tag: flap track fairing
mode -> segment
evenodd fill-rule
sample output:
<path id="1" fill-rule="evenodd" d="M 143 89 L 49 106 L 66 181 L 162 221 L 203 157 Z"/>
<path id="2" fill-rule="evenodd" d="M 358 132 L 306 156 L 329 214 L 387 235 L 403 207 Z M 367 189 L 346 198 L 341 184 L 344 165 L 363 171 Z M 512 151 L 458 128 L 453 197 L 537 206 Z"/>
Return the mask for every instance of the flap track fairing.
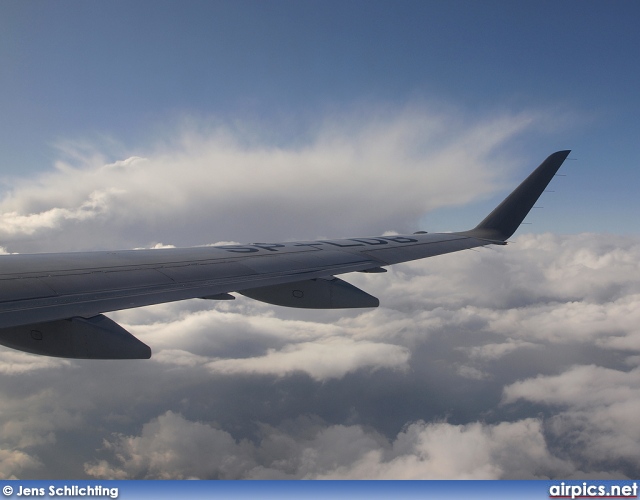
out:
<path id="1" fill-rule="evenodd" d="M 313 279 L 278 285 L 255 288 L 239 291 L 243 295 L 256 300 L 276 305 L 298 308 L 321 309 L 355 308 L 378 307 L 379 303 L 378 299 L 358 288 L 336 277 Z"/>
<path id="2" fill-rule="evenodd" d="M 149 359 L 151 355 L 151 349 L 115 322 L 103 315 L 98 315 L 90 318 L 74 317 L 70 319 L 0 329 L 0 344 L 15 349 L 35 354 L 66 358 L 85 359 Z"/>

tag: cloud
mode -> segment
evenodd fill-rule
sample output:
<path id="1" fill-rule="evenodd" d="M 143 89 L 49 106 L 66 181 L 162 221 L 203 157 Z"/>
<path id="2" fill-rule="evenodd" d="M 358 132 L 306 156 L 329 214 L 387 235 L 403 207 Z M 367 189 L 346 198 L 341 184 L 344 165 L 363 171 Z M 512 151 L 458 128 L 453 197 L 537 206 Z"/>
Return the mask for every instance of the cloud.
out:
<path id="1" fill-rule="evenodd" d="M 325 380 L 329 378 L 341 378 L 346 374 L 362 367 L 371 368 L 406 368 L 406 363 L 409 357 L 408 350 L 399 346 L 367 342 L 360 342 L 333 339 L 326 342 L 301 343 L 291 346 L 287 346 L 280 351 L 270 350 L 264 356 L 248 359 L 227 359 L 210 361 L 206 366 L 211 371 L 228 374 L 249 373 L 254 373 L 284 375 L 297 371 L 302 371 L 309 374 L 315 380 Z"/>
<path id="2" fill-rule="evenodd" d="M 230 359 L 221 359 L 211 358 L 180 350 L 163 350 L 154 356 L 155 361 L 169 365 L 193 367 L 200 366 L 213 373 L 230 375 L 251 374 L 273 375 L 280 377 L 297 372 L 305 373 L 315 380 L 322 381 L 334 378 L 341 378 L 348 373 L 364 368 L 372 370 L 386 368 L 403 370 L 407 368 L 408 350 L 402 347 L 393 345 L 351 341 L 340 339 L 333 339 L 327 342 L 302 343 L 286 345 L 282 350 L 269 349 L 265 355 L 257 357 Z"/>
<path id="3" fill-rule="evenodd" d="M 423 213 L 444 206 L 460 205 L 486 196 L 501 188 L 505 173 L 518 162 L 499 153 L 507 140 L 534 127 L 542 117 L 534 113 L 506 114 L 476 121 L 418 106 L 399 111 L 371 111 L 354 116 L 335 116 L 290 145 L 275 146 L 268 141 L 269 131 L 240 126 L 185 126 L 178 139 L 147 148 L 142 155 L 133 155 L 108 163 L 101 154 L 75 150 L 69 143 L 63 148 L 70 160 L 57 162 L 56 169 L 27 180 L 16 181 L 0 200 L 0 239 L 10 251 L 76 250 L 86 248 L 149 247 L 161 241 L 172 245 L 207 244 L 222 238 L 241 241 L 303 239 L 324 235 L 380 234 L 386 230 L 412 230 Z M 36 248 L 34 243 L 46 237 L 47 247 Z"/>
<path id="4" fill-rule="evenodd" d="M 162 325 L 154 323 L 148 329 L 164 337 L 163 342 L 156 344 L 167 347 L 182 346 L 183 350 L 162 349 L 152 358 L 157 362 L 176 365 L 200 366 L 213 373 L 228 374 L 267 374 L 282 376 L 298 371 L 306 373 L 317 381 L 342 377 L 346 374 L 362 368 L 373 369 L 384 368 L 405 370 L 410 354 L 406 348 L 397 345 L 352 338 L 353 329 L 335 325 L 286 319 L 270 316 L 241 307 L 233 312 L 221 312 L 217 310 L 201 311 Z M 202 350 L 202 335 L 207 332 L 216 338 L 206 342 L 209 348 Z M 224 353 L 225 357 L 215 356 L 215 352 Z M 258 309 L 266 310 L 269 306 Z"/>
<path id="5" fill-rule="evenodd" d="M 346 280 L 380 298 L 380 308 L 364 311 L 322 311 L 279 308 L 240 297 L 233 301 L 194 300 L 108 314 L 151 347 L 155 356 L 150 361 L 70 361 L 34 356 L 0 348 L 0 476 L 28 478 L 194 478 L 605 478 L 638 477 L 637 413 L 640 305 L 640 240 L 637 236 L 521 234 L 506 247 L 465 252 L 394 266 L 384 275 L 345 275 Z M 514 161 L 504 153 L 506 141 L 536 126 L 536 114 L 504 115 L 485 120 L 466 120 L 421 108 L 416 111 L 377 112 L 332 119 L 295 141 L 273 145 L 261 130 L 230 126 L 186 128 L 180 139 L 108 160 L 89 150 L 66 149 L 74 159 L 37 178 L 15 182 L 0 201 L 0 238 L 6 252 L 203 244 L 219 241 L 275 240 L 402 231 L 429 209 L 478 199 L 499 189 Z"/>
<path id="6" fill-rule="evenodd" d="M 35 390 L 19 398 L 8 396 L 3 398 L 2 421 L 0 425 L 0 438 L 5 446 L 9 445 L 15 450 L 28 450 L 35 446 L 51 445 L 56 443 L 56 432 L 71 429 L 83 423 L 83 413 L 91 405 L 86 401 L 80 400 L 71 402 L 72 395 L 65 394 L 60 396 L 56 391 L 48 389 Z"/>
<path id="7" fill-rule="evenodd" d="M 16 235 L 30 235 L 45 229 L 55 229 L 60 227 L 67 221 L 82 222 L 90 222 L 107 212 L 110 205 L 117 201 L 117 195 L 122 193 L 115 190 L 107 190 L 105 191 L 93 191 L 87 195 L 87 199 L 81 202 L 76 208 L 51 208 L 40 212 L 23 215 L 16 212 L 9 212 L 3 213 L 0 222 L 0 233 L 8 237 Z"/>
<path id="8" fill-rule="evenodd" d="M 131 478 L 176 479 L 208 478 L 215 479 L 230 479 L 239 477 L 250 461 L 249 443 L 238 443 L 226 432 L 198 422 L 187 422 L 182 416 L 168 412 L 144 425 L 140 436 L 116 436 L 114 442 L 105 441 L 105 448 L 114 452 L 120 457 L 121 467 L 112 467 L 105 461 L 86 465 L 85 470 L 89 475 L 102 478 L 125 479 Z"/>
<path id="9" fill-rule="evenodd" d="M 5 375 L 14 375 L 18 376 L 31 371 L 39 371 L 64 366 L 69 366 L 71 362 L 65 359 L 54 358 L 41 356 L 35 357 L 32 355 L 10 349 L 0 351 L 0 374 Z"/>
<path id="10" fill-rule="evenodd" d="M 0 448 L 0 477 L 7 479 L 18 479 L 16 474 L 26 469 L 38 468 L 41 464 L 37 459 L 21 451 L 17 451 Z"/>
<path id="11" fill-rule="evenodd" d="M 505 479 L 520 478 L 537 479 L 564 476 L 573 472 L 573 466 L 551 455 L 547 448 L 539 420 L 526 419 L 510 423 L 506 422 L 495 425 L 476 423 L 465 425 L 453 425 L 446 423 L 427 424 L 423 422 L 412 423 L 400 434 L 386 453 L 378 449 L 369 451 L 347 466 L 341 466 L 330 472 L 319 475 L 320 478 L 341 479 L 353 478 L 368 479 Z"/>
<path id="12" fill-rule="evenodd" d="M 381 307 L 367 311 L 317 311 L 280 308 L 243 298 L 222 302 L 197 300 L 118 312 L 110 315 L 153 348 L 154 358 L 145 362 L 103 362 L 55 360 L 4 350 L 5 370 L 1 384 L 0 447 L 7 455 L 6 474 L 21 477 L 50 477 L 389 478 L 616 478 L 637 476 L 638 447 L 638 334 L 636 314 L 640 280 L 634 263 L 640 242 L 636 236 L 586 235 L 523 235 L 496 251 L 467 252 L 395 266 L 386 275 L 350 275 L 345 278 L 381 298 Z M 69 460 L 53 463 L 48 457 L 64 454 Z"/>
<path id="13" fill-rule="evenodd" d="M 114 458 L 85 464 L 85 470 L 91 476 L 103 478 L 189 479 L 273 479 L 277 478 L 334 479 L 492 479 L 563 477 L 574 472 L 573 465 L 551 455 L 547 448 L 540 420 L 526 419 L 512 423 L 453 425 L 443 422 L 431 424 L 416 422 L 409 425 L 390 442 L 379 434 L 356 425 L 340 425 L 324 426 L 316 422 L 301 419 L 295 436 L 269 426 L 263 426 L 258 441 L 236 440 L 227 432 L 210 425 L 190 421 L 172 412 L 168 412 L 145 424 L 139 436 L 116 435 L 104 442 L 104 449 Z"/>
<path id="14" fill-rule="evenodd" d="M 512 384 L 504 388 L 504 403 L 514 403 L 521 400 L 558 408 L 557 413 L 548 421 L 549 433 L 557 443 L 573 455 L 591 463 L 602 465 L 612 462 L 620 462 L 632 471 L 640 460 L 640 424 L 636 418 L 640 409 L 640 368 L 624 371 L 592 365 L 572 367 L 558 375 L 531 378 Z"/>

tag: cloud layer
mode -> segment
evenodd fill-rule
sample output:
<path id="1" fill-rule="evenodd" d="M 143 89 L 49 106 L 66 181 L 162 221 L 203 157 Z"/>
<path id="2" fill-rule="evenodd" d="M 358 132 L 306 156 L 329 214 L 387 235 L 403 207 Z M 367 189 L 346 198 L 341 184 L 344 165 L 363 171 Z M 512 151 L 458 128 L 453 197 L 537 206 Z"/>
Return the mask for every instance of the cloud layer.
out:
<path id="1" fill-rule="evenodd" d="M 74 361 L 46 358 L 0 348 L 0 477 L 53 478 L 617 478 L 640 475 L 640 430 L 637 425 L 640 351 L 640 240 L 637 236 L 521 234 L 508 247 L 465 252 L 394 266 L 384 275 L 353 274 L 343 277 L 381 299 L 381 308 L 364 311 L 318 311 L 278 308 L 244 298 L 222 302 L 196 300 L 112 313 L 111 317 L 153 348 L 151 361 Z M 175 141 L 123 156 L 116 162 L 88 152 L 37 178 L 15 181 L 0 200 L 0 240 L 8 252 L 212 243 L 221 239 L 249 241 L 381 233 L 386 230 L 405 230 L 429 209 L 463 203 L 495 192 L 508 169 L 504 142 L 537 125 L 535 115 L 507 115 L 475 122 L 418 110 L 331 119 L 294 145 L 275 146 L 254 130 L 240 127 L 189 128 Z"/>
<path id="2" fill-rule="evenodd" d="M 330 236 L 379 234 L 387 230 L 415 230 L 418 218 L 434 208 L 459 205 L 493 193 L 500 185 L 497 179 L 515 164 L 497 153 L 506 141 L 536 126 L 540 118 L 532 113 L 499 116 L 483 121 L 463 120 L 453 115 L 433 112 L 420 107 L 400 112 L 380 111 L 334 117 L 292 145 L 274 147 L 267 131 L 240 125 L 185 126 L 177 139 L 131 154 L 124 160 L 110 161 L 85 145 L 64 144 L 67 160 L 57 162 L 55 170 L 27 180 L 13 181 L 0 200 L 0 242 L 11 251 L 38 251 L 37 242 L 45 241 L 47 250 L 68 250 L 149 246 L 159 242 L 186 245 L 211 243 L 223 239 L 242 241 L 246 239 L 278 241 Z"/>
<path id="3" fill-rule="evenodd" d="M 117 457 L 115 465 L 103 460 L 86 464 L 85 469 L 89 475 L 102 478 L 146 478 L 289 479 L 446 479 L 454 477 L 462 479 L 537 478 L 572 472 L 571 465 L 551 455 L 548 451 L 539 421 L 532 419 L 489 425 L 478 423 L 463 425 L 418 422 L 410 424 L 391 441 L 377 433 L 355 425 L 312 426 L 302 421 L 306 435 L 293 435 L 268 427 L 262 428 L 258 445 L 246 440 L 236 441 L 229 433 L 206 424 L 189 421 L 169 411 L 144 425 L 140 436 L 115 435 L 103 447 Z M 216 450 L 216 457 L 201 460 L 211 450 Z"/>
<path id="4" fill-rule="evenodd" d="M 640 462 L 637 419 L 640 382 L 638 367 L 640 345 L 634 313 L 640 306 L 638 271 L 627 267 L 638 258 L 639 238 L 604 235 L 521 235 L 510 246 L 492 251 L 467 252 L 396 266 L 386 275 L 347 277 L 382 299 L 382 307 L 369 311 L 302 311 L 273 307 L 244 298 L 212 305 L 207 301 L 191 301 L 115 313 L 111 316 L 152 346 L 155 355 L 149 362 L 94 362 L 54 360 L 4 350 L 3 354 L 0 472 L 6 477 L 191 478 L 611 478 L 638 476 Z M 49 457 L 64 455 L 71 458 L 62 463 Z"/>

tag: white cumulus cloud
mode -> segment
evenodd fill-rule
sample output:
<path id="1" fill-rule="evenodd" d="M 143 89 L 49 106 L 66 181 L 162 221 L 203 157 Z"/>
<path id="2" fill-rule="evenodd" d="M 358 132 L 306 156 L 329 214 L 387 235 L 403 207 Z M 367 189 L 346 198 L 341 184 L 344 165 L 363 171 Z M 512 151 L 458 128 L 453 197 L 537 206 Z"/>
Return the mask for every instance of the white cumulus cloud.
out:
<path id="1" fill-rule="evenodd" d="M 270 133 L 237 126 L 185 127 L 179 139 L 145 149 L 144 153 L 109 163 L 101 154 L 76 153 L 69 144 L 64 147 L 72 160 L 34 178 L 17 182 L 4 193 L 0 202 L 0 241 L 13 251 L 32 251 L 36 249 L 24 236 L 46 237 L 47 245 L 42 250 L 128 247 L 149 247 L 160 241 L 170 244 L 205 244 L 222 239 L 265 240 L 307 239 L 322 235 L 379 234 L 387 230 L 411 230 L 424 213 L 438 207 L 460 205 L 498 190 L 515 161 L 497 153 L 507 140 L 535 126 L 542 117 L 534 113 L 504 114 L 484 120 L 462 120 L 418 105 L 412 110 L 369 112 L 356 117 L 338 116 L 326 120 L 313 132 L 289 146 L 273 146 L 266 141 Z"/>

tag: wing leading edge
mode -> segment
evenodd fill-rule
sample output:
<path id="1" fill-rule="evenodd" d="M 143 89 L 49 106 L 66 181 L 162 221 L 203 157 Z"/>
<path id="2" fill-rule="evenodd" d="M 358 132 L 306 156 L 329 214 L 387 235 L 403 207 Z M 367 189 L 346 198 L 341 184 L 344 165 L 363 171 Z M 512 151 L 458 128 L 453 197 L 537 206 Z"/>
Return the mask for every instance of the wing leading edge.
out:
<path id="1" fill-rule="evenodd" d="M 560 151 L 551 155 L 474 229 L 456 233 L 436 233 L 279 243 L 257 243 L 242 245 L 135 251 L 13 255 L 0 255 L 0 344 L 32 353 L 62 357 L 92 359 L 139 359 L 151 357 L 150 348 L 101 313 L 160 303 L 194 298 L 215 299 L 232 299 L 228 292 L 237 292 L 257 300 L 290 307 L 329 308 L 377 307 L 378 299 L 334 276 L 351 272 L 384 272 L 383 266 L 494 244 L 503 244 L 515 232 L 570 152 Z"/>

